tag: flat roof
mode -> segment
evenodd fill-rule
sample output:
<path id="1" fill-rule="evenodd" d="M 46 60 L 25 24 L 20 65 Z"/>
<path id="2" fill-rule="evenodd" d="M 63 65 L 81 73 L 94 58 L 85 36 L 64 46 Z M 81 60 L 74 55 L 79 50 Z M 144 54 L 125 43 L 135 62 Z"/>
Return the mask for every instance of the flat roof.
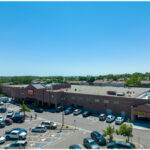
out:
<path id="1" fill-rule="evenodd" d="M 19 88 L 23 87 L 26 88 L 29 84 L 25 84 L 21 85 L 8 85 L 5 87 L 21 87 Z"/>
<path id="2" fill-rule="evenodd" d="M 135 98 L 141 94 L 145 92 L 150 91 L 150 88 L 143 88 L 129 87 L 123 88 L 125 87 L 119 87 L 103 86 L 96 86 L 80 85 L 71 85 L 71 88 L 56 90 L 51 90 L 54 91 L 63 91 L 69 93 L 75 93 L 84 94 L 97 95 L 109 96 L 124 97 Z M 115 91 L 117 93 L 122 93 L 126 94 L 124 96 L 108 95 L 107 92 L 108 91 Z M 131 94 L 128 93 L 131 92 Z"/>

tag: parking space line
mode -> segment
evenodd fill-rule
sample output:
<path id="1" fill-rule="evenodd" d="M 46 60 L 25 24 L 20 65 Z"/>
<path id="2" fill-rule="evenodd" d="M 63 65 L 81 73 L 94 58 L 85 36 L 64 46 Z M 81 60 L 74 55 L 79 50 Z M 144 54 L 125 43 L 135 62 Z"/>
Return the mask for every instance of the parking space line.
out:
<path id="1" fill-rule="evenodd" d="M 63 136 L 61 132 L 58 137 L 59 138 L 63 138 L 61 137 Z"/>
<path id="2" fill-rule="evenodd" d="M 69 130 L 66 132 L 69 134 L 72 132 Z"/>
<path id="3" fill-rule="evenodd" d="M 38 148 L 40 148 L 44 145 L 42 144 L 43 143 L 39 144 Z"/>
<path id="4" fill-rule="evenodd" d="M 54 142 L 54 138 L 50 138 L 50 143 Z"/>

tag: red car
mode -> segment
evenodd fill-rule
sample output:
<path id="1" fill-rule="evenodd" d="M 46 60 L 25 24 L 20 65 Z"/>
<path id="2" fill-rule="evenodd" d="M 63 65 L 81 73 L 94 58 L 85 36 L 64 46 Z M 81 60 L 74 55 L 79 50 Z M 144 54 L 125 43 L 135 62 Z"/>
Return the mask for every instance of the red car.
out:
<path id="1" fill-rule="evenodd" d="M 10 125 L 14 122 L 10 119 L 8 118 L 7 117 L 4 121 L 6 125 Z"/>

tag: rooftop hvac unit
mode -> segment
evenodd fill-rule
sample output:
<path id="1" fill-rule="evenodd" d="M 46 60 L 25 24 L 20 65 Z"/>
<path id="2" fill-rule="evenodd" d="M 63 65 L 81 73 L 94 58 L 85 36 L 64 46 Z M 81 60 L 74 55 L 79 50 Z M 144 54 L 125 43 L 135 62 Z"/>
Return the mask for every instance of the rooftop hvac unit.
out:
<path id="1" fill-rule="evenodd" d="M 124 96 L 126 94 L 124 93 L 117 93 L 117 96 Z"/>

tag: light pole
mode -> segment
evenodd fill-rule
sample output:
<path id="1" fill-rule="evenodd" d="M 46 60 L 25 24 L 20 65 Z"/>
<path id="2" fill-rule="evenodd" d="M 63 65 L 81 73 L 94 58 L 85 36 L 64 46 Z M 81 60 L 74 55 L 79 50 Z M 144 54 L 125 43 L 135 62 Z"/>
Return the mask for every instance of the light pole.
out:
<path id="1" fill-rule="evenodd" d="M 64 112 L 62 112 L 62 125 L 59 132 L 62 132 L 62 129 L 64 125 Z"/>
<path id="2" fill-rule="evenodd" d="M 74 120 L 74 121 L 75 131 L 76 129 L 76 120 Z"/>
<path id="3" fill-rule="evenodd" d="M 64 125 L 64 111 L 62 114 L 62 128 Z"/>

